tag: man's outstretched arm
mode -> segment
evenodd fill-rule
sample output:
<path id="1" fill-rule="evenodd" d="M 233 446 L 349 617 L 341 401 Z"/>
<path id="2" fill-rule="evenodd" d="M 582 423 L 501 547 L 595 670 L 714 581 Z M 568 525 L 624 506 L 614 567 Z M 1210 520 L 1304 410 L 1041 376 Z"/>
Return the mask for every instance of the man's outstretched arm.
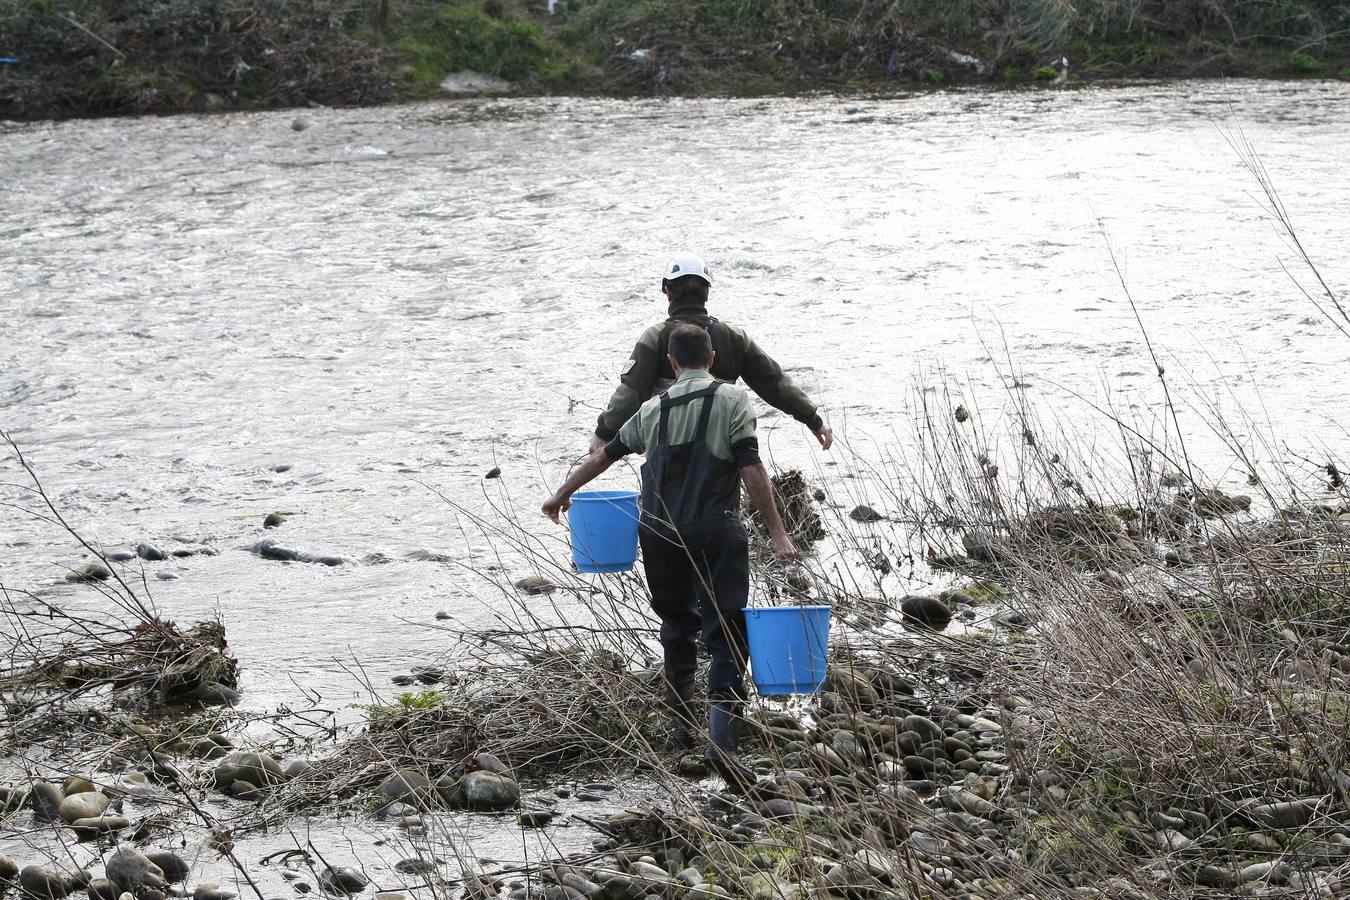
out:
<path id="1" fill-rule="evenodd" d="M 797 558 L 797 550 L 787 534 L 774 499 L 772 484 L 762 462 L 740 468 L 740 475 L 752 503 L 759 512 L 769 534 L 777 559 L 786 560 Z"/>
<path id="2" fill-rule="evenodd" d="M 742 377 L 750 388 L 768 404 L 791 416 L 806 426 L 816 437 L 822 448 L 828 450 L 832 443 L 832 429 L 823 421 L 816 408 L 805 393 L 783 370 L 780 364 L 753 341 L 747 339 L 742 368 Z"/>
<path id="3" fill-rule="evenodd" d="M 560 514 L 570 508 L 571 497 L 575 492 L 606 471 L 616 460 L 611 458 L 603 447 L 592 452 L 582 464 L 570 474 L 563 484 L 542 506 L 542 512 L 556 523 L 560 521 Z"/>

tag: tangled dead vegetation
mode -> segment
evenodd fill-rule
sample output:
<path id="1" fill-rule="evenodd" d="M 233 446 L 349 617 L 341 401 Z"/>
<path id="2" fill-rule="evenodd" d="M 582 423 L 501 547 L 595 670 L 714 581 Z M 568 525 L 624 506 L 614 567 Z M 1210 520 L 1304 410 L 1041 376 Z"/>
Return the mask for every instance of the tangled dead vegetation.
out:
<path id="1" fill-rule="evenodd" d="M 285 787 L 273 799 L 284 807 L 311 808 L 362 798 L 399 770 L 414 770 L 449 790 L 452 782 L 475 767 L 474 759 L 484 753 L 498 759 L 518 777 L 559 777 L 571 770 L 633 769 L 645 762 L 651 736 L 663 734 L 661 677 L 658 670 L 630 671 L 619 653 L 572 647 L 462 667 L 435 689 L 370 708 L 367 725 Z"/>
<path id="2" fill-rule="evenodd" d="M 816 499 L 802 472 L 798 468 L 775 472 L 771 477 L 776 504 L 788 535 L 801 552 L 810 552 L 815 544 L 827 536 L 822 518 L 816 507 Z M 752 536 L 752 552 L 759 558 L 772 558 L 772 551 L 767 532 L 760 514 L 744 499 L 742 512 Z"/>

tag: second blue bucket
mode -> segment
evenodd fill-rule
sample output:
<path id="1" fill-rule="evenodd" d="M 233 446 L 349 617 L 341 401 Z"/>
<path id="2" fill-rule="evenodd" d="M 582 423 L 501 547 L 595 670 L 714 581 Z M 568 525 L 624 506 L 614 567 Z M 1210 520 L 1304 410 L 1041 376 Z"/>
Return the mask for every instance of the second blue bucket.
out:
<path id="1" fill-rule="evenodd" d="M 783 607 L 751 607 L 744 610 L 747 626 L 752 674 L 756 689 L 761 696 L 781 696 L 816 693 L 826 677 L 830 606 L 788 606 Z"/>
<path id="2" fill-rule="evenodd" d="M 585 573 L 612 573 L 632 570 L 638 551 L 638 493 L 634 491 L 591 491 L 575 493 L 572 497 L 568 515 L 573 559 L 579 571 Z"/>

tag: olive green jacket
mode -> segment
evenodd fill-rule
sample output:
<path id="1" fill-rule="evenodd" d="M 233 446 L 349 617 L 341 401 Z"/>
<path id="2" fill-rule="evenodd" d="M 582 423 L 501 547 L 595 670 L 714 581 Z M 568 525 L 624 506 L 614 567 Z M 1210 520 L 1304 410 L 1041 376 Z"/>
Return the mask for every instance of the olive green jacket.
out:
<path id="1" fill-rule="evenodd" d="M 676 377 L 667 357 L 669 332 L 677 323 L 686 322 L 707 327 L 716 356 L 710 373 L 717 379 L 732 383 L 741 378 L 764 401 L 815 431 L 823 424 L 814 404 L 773 359 L 739 327 L 710 318 L 704 308 L 671 309 L 671 317 L 643 332 L 621 374 L 621 382 L 598 421 L 595 434 L 605 441 L 612 440 L 624 423 L 636 413 L 643 403 Z"/>

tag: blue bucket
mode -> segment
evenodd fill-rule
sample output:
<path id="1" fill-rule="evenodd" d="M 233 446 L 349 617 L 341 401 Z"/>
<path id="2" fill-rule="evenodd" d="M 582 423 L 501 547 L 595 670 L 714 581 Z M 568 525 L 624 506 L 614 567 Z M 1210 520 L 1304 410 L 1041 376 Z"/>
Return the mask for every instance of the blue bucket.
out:
<path id="1" fill-rule="evenodd" d="M 753 681 L 759 694 L 763 696 L 783 696 L 795 694 L 809 694 L 817 692 L 826 677 L 830 606 L 751 607 L 745 609 Z"/>
<path id="2" fill-rule="evenodd" d="M 573 494 L 568 515 L 573 559 L 581 573 L 612 573 L 630 571 L 638 557 L 638 493 L 634 491 L 592 491 Z"/>

